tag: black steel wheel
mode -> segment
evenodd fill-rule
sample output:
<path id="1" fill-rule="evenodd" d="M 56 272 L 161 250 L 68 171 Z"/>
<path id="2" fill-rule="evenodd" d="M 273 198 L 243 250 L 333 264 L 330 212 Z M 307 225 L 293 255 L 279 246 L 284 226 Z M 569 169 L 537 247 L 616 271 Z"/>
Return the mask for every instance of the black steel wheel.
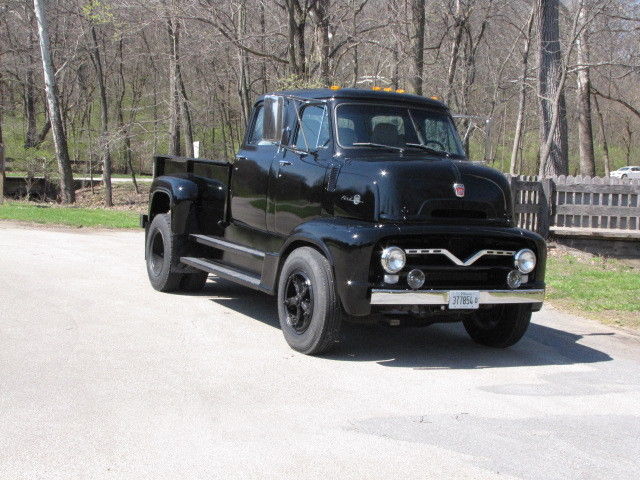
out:
<path id="1" fill-rule="evenodd" d="M 336 293 L 332 269 L 326 258 L 318 251 L 310 247 L 302 247 L 292 251 L 285 261 L 280 274 L 278 285 L 278 308 L 280 324 L 286 340 L 293 349 L 309 355 L 324 353 L 333 347 L 338 341 L 342 316 L 342 309 Z"/>
<path id="2" fill-rule="evenodd" d="M 155 276 L 160 275 L 160 274 L 164 265 L 165 247 L 161 231 L 158 229 L 154 229 L 151 233 L 149 259 L 151 269 Z"/>
<path id="3" fill-rule="evenodd" d="M 512 346 L 520 340 L 524 335 L 529 326 L 532 312 L 529 305 L 497 305 L 488 309 L 480 310 L 473 315 L 463 320 L 464 327 L 471 338 L 477 343 L 487 346 L 498 348 L 504 348 Z"/>
<path id="4" fill-rule="evenodd" d="M 287 316 L 286 320 L 288 325 L 292 327 L 298 334 L 304 333 L 310 325 L 313 312 L 313 292 L 311 280 L 301 269 L 292 273 L 287 280 L 284 302 Z"/>

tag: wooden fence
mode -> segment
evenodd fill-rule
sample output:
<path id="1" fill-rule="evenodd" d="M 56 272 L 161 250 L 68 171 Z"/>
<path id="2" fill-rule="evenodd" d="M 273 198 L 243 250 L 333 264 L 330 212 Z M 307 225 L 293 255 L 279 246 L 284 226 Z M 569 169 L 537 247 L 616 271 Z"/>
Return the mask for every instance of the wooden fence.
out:
<path id="1" fill-rule="evenodd" d="M 640 180 L 562 176 L 542 179 L 522 176 L 509 178 L 513 194 L 514 212 L 518 226 L 537 232 L 546 237 L 551 233 L 561 235 L 595 236 L 609 238 L 640 238 Z"/>

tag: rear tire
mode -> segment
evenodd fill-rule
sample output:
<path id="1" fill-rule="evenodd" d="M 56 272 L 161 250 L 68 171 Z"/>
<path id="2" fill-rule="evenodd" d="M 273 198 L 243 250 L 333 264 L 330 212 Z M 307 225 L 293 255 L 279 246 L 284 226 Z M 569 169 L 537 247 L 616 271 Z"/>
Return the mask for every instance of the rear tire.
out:
<path id="1" fill-rule="evenodd" d="M 477 343 L 487 346 L 497 348 L 504 348 L 512 346 L 522 338 L 530 324 L 531 312 L 529 305 L 499 305 L 489 309 L 479 311 L 472 316 L 463 321 L 464 327 L 471 338 Z"/>
<path id="2" fill-rule="evenodd" d="M 285 261 L 278 281 L 278 310 L 281 328 L 288 344 L 295 350 L 308 355 L 317 355 L 329 350 L 338 343 L 342 316 L 342 310 L 336 291 L 332 269 L 327 259 L 315 249 L 308 247 L 302 247 L 293 251 Z"/>
<path id="3" fill-rule="evenodd" d="M 178 290 L 184 277 L 183 273 L 172 271 L 179 262 L 178 251 L 179 243 L 171 231 L 171 217 L 169 213 L 165 213 L 156 215 L 150 225 L 146 241 L 146 260 L 147 270 L 150 282 L 154 289 L 164 292 L 169 292 Z"/>

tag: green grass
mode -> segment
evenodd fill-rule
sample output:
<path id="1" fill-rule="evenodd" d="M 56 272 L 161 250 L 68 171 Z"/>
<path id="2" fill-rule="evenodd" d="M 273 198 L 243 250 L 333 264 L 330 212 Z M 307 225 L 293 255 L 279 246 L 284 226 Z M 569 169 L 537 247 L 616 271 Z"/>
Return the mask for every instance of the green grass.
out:
<path id="1" fill-rule="evenodd" d="M 640 271 L 615 260 L 598 258 L 580 258 L 567 254 L 549 257 L 546 280 L 548 288 L 547 298 L 561 306 L 605 322 L 633 328 L 640 328 Z"/>
<path id="2" fill-rule="evenodd" d="M 617 261 L 600 259 L 583 260 L 571 255 L 565 255 L 557 257 L 551 257 L 548 264 L 547 283 L 551 286 L 550 299 L 570 299 L 580 304 L 581 308 L 588 311 L 621 310 L 626 311 L 640 311 L 640 272 Z"/>
<path id="3" fill-rule="evenodd" d="M 130 228 L 137 228 L 139 224 L 139 216 L 136 212 L 112 210 L 56 206 L 44 204 L 37 204 L 22 202 L 6 202 L 0 205 L 0 219 L 22 221 L 46 224 L 54 224 L 78 227 Z"/>

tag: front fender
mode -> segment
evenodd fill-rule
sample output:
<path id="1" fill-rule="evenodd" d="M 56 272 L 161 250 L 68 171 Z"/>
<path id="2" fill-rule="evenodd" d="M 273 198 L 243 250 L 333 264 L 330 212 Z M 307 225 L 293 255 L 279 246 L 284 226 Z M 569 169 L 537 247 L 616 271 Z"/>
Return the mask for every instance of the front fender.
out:
<path id="1" fill-rule="evenodd" d="M 346 312 L 351 315 L 366 315 L 370 313 L 370 305 L 368 296 L 369 282 L 369 273 L 373 250 L 381 237 L 398 234 L 398 227 L 392 224 L 375 224 L 352 219 L 334 218 L 320 218 L 298 225 L 287 239 L 281 251 L 280 258 L 284 259 L 291 247 L 297 243 L 313 244 L 322 251 L 330 263 L 333 269 L 337 293 Z"/>

